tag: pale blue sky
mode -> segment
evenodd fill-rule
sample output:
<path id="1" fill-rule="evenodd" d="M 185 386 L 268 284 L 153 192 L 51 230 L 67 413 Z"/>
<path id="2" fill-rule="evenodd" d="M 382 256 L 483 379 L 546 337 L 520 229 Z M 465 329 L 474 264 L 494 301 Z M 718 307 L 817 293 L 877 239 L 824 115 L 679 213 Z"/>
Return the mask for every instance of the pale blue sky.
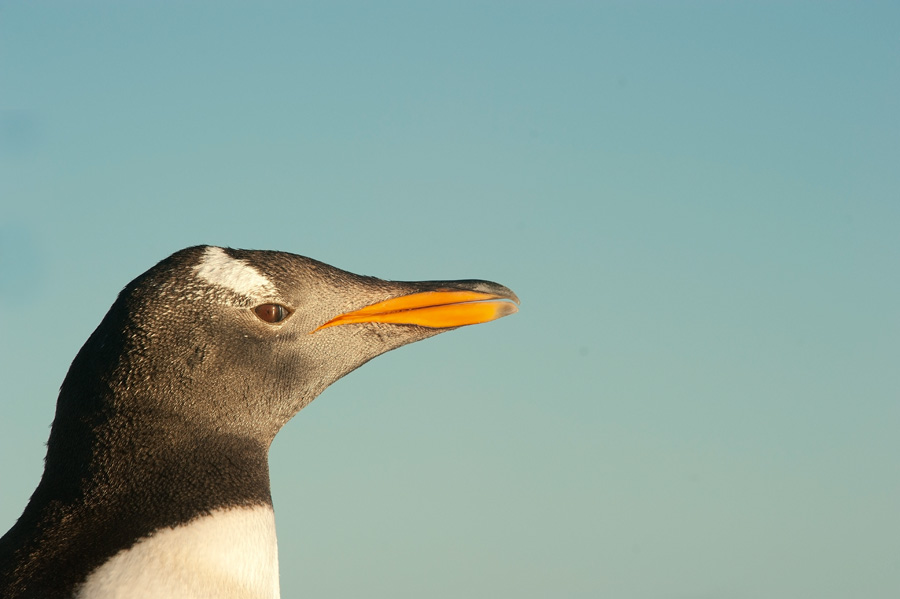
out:
<path id="1" fill-rule="evenodd" d="M 457 331 L 384 355 L 333 386 L 282 431 L 271 453 L 284 597 L 895 598 L 900 591 L 900 4 L 887 2 L 296 2 L 5 2 L 0 2 L 0 370 L 0 530 L 12 525 L 38 480 L 57 390 L 75 354 L 125 283 L 176 249 L 200 243 L 283 250 L 308 255 L 358 273 L 397 279 L 488 278 L 508 285 L 522 297 L 521 313 L 498 322 Z"/>

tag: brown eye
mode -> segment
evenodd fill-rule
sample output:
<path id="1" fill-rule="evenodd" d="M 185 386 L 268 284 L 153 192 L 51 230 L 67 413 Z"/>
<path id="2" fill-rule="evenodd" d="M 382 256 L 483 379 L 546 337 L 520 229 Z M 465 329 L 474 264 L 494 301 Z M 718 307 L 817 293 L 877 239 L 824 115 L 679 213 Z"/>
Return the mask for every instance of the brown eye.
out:
<path id="1" fill-rule="evenodd" d="M 260 305 L 254 308 L 254 312 L 259 318 L 265 322 L 272 324 L 278 323 L 286 319 L 291 313 L 289 309 L 279 304 L 273 304 L 269 303 Z"/>

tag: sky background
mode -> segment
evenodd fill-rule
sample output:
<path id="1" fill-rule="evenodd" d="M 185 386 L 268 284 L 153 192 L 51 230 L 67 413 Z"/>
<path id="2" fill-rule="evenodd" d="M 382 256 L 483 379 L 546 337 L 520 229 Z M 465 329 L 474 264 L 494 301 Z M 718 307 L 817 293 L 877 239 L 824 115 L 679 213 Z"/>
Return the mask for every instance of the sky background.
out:
<path id="1" fill-rule="evenodd" d="M 126 283 L 175 250 L 200 243 L 301 253 L 354 272 L 391 279 L 487 278 L 514 288 L 522 300 L 519 315 L 463 329 L 386 354 L 335 384 L 282 430 L 270 454 L 284 597 L 755 598 L 897 598 L 900 587 L 900 4 L 889 2 L 455 2 L 0 2 L 0 502 L 0 531 L 12 525 L 39 479 L 58 388 L 73 357 Z"/>

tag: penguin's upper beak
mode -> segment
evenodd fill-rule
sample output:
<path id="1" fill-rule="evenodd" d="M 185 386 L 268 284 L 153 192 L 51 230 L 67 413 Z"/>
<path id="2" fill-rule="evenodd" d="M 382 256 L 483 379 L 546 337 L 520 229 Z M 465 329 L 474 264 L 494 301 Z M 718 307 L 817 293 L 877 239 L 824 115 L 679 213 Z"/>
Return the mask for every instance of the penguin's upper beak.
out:
<path id="1" fill-rule="evenodd" d="M 464 283 L 477 283 L 484 291 L 446 287 L 399 296 L 338 315 L 315 329 L 312 333 L 328 327 L 354 323 L 370 322 L 415 325 L 431 328 L 450 328 L 487 322 L 518 312 L 518 298 L 512 291 L 498 284 L 480 281 L 464 282 L 460 281 L 451 283 L 456 287 Z"/>

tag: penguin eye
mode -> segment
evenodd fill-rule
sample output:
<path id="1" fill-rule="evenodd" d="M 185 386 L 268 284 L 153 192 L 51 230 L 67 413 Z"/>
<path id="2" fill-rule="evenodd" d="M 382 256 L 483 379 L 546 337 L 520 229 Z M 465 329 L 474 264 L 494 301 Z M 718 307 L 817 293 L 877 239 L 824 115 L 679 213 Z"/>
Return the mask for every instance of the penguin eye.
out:
<path id="1" fill-rule="evenodd" d="M 282 305 L 278 304 L 269 303 L 260 305 L 254 308 L 255 314 L 262 320 L 267 323 L 272 324 L 278 323 L 286 319 L 292 313 L 289 309 Z"/>

